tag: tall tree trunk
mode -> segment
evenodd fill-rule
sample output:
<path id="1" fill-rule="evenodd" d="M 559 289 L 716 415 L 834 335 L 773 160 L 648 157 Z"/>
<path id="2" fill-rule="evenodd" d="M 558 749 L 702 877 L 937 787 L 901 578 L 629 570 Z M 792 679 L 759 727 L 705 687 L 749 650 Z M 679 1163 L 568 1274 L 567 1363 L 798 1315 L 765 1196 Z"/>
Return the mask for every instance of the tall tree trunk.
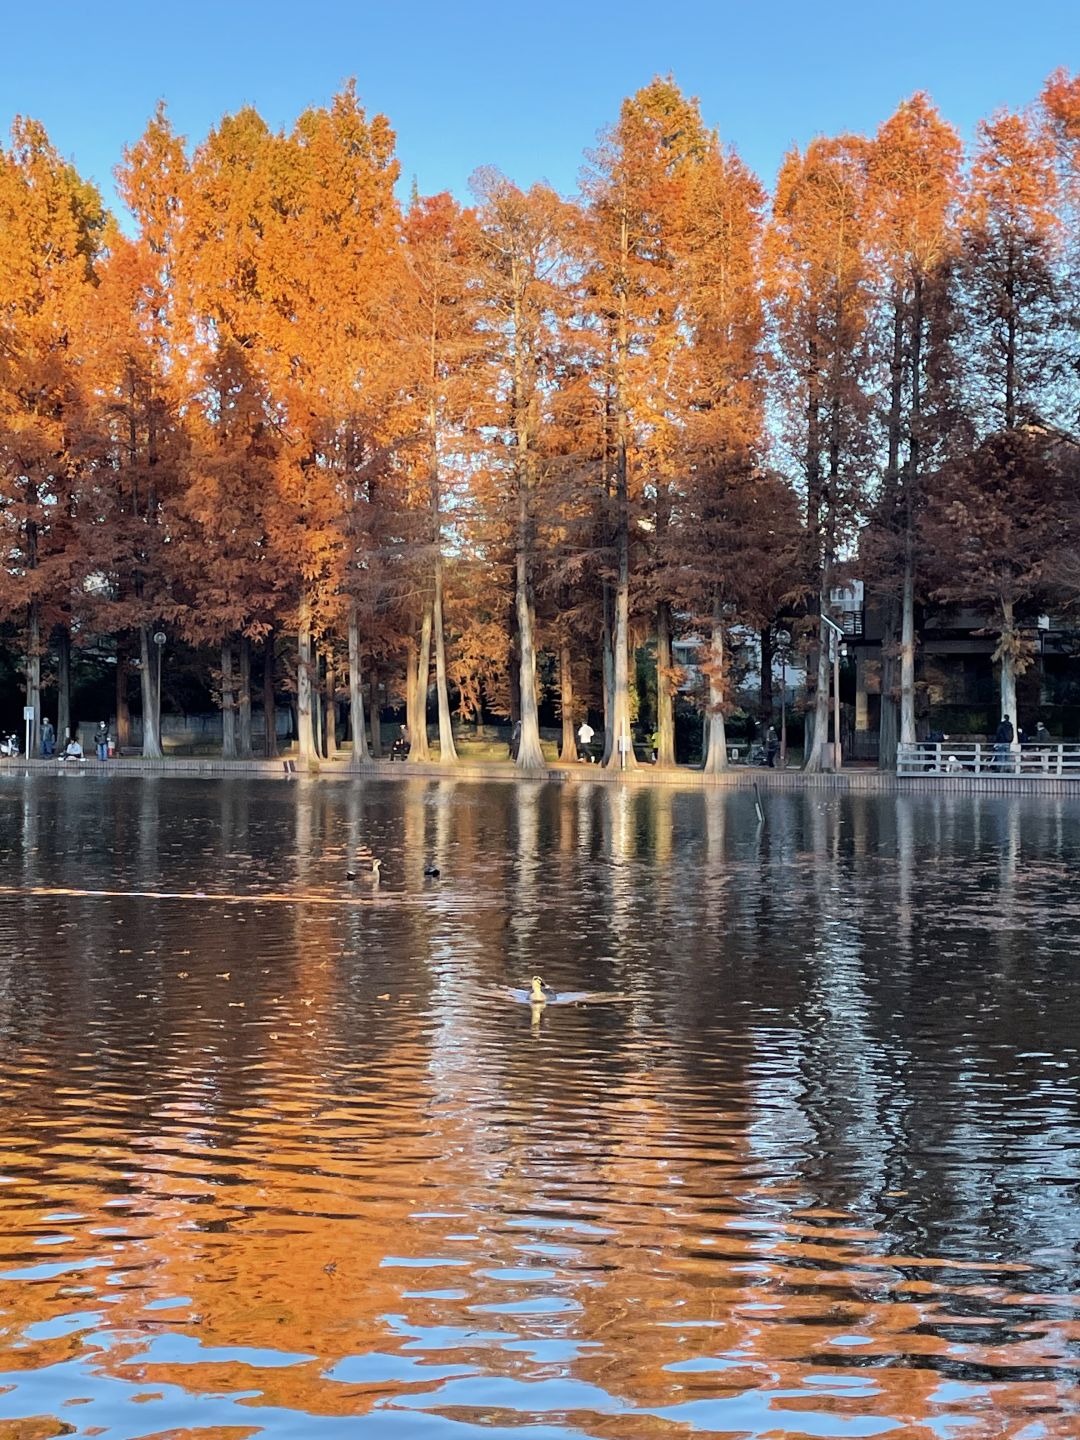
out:
<path id="1" fill-rule="evenodd" d="M 674 694 L 671 679 L 672 658 L 670 606 L 665 600 L 658 605 L 657 620 L 657 739 L 656 762 L 659 767 L 672 767 L 676 764 L 675 747 Z"/>
<path id="2" fill-rule="evenodd" d="M 434 552 L 432 609 L 431 622 L 434 642 L 437 714 L 439 735 L 439 764 L 447 766 L 457 765 L 458 761 L 453 732 L 449 701 L 445 643 L 441 511 L 439 383 L 438 344 L 436 331 L 433 325 L 430 341 L 428 385 L 430 396 L 428 414 L 429 438 L 429 479 L 432 539 Z"/>
<path id="3" fill-rule="evenodd" d="M 632 745 L 629 678 L 630 649 L 629 630 L 629 538 L 628 525 L 620 528 L 618 580 L 615 593 L 615 626 L 613 640 L 613 681 L 611 711 L 612 744 L 607 764 L 610 768 L 635 768 L 637 764 Z"/>
<path id="4" fill-rule="evenodd" d="M 574 707 L 573 682 L 570 644 L 564 640 L 560 648 L 560 694 L 561 728 L 560 757 L 564 762 L 577 759 Z"/>
<path id="5" fill-rule="evenodd" d="M 1005 283 L 1006 297 L 1005 399 L 1005 429 L 1015 428 L 1017 411 L 1017 315 L 1019 306 L 1017 296 L 1011 243 Z"/>
<path id="6" fill-rule="evenodd" d="M 443 602 L 443 563 L 441 554 L 437 553 L 435 563 L 433 611 L 433 624 L 440 751 L 439 760 L 441 765 L 456 765 L 458 760 L 453 733 L 449 702 L 444 627 Z"/>
<path id="7" fill-rule="evenodd" d="M 1018 736 L 1019 728 L 1017 710 L 1016 685 L 1016 633 L 1013 601 L 1004 599 L 1001 603 L 1002 614 L 999 647 L 1000 659 L 1000 689 L 1001 717 L 1008 717 L 1014 728 L 1014 736 Z M 1014 740 L 1014 750 L 1018 746 Z"/>
<path id="8" fill-rule="evenodd" d="M 630 703 L 629 570 L 629 520 L 628 461 L 625 434 L 625 408 L 620 399 L 619 409 L 620 429 L 616 464 L 617 550 L 617 576 L 614 594 L 614 610 L 613 655 L 610 730 L 611 736 L 605 763 L 610 769 L 637 768 L 632 742 Z"/>
<path id="9" fill-rule="evenodd" d="M 508 671 L 509 708 L 509 719 L 512 726 L 518 723 L 521 717 L 520 656 L 520 644 L 515 593 L 509 605 L 509 623 L 510 647 Z"/>
<path id="10" fill-rule="evenodd" d="M 337 751 L 337 708 L 336 691 L 337 673 L 334 658 L 328 652 L 325 662 L 325 681 L 324 718 L 325 734 L 324 749 L 325 757 L 329 762 L 335 758 Z"/>
<path id="11" fill-rule="evenodd" d="M 887 427 L 888 456 L 882 504 L 882 520 L 888 534 L 895 539 L 898 518 L 903 382 L 904 319 L 905 303 L 902 291 L 898 285 L 893 294 L 893 329 L 890 365 L 890 402 Z M 897 698 L 898 670 L 896 647 L 900 607 L 895 589 L 895 553 L 889 553 L 890 592 L 884 603 L 879 706 L 879 770 L 895 770 L 899 723 L 899 710 Z"/>
<path id="12" fill-rule="evenodd" d="M 237 715 L 235 691 L 234 658 L 232 642 L 228 640 L 221 645 L 221 698 L 222 720 L 222 756 L 226 759 L 235 759 L 237 755 Z"/>
<path id="13" fill-rule="evenodd" d="M 371 736 L 371 758 L 380 759 L 383 753 L 381 729 L 381 712 L 379 666 L 373 662 L 371 669 L 369 684 L 369 716 Z"/>
<path id="14" fill-rule="evenodd" d="M 158 667 L 161 662 L 160 650 L 153 644 L 149 627 L 144 621 L 139 628 L 140 658 L 140 671 L 143 735 L 142 752 L 143 758 L 163 758 L 159 724 L 159 686 Z"/>
<path id="15" fill-rule="evenodd" d="M 39 607 L 36 600 L 29 605 L 26 671 L 26 706 L 33 708 L 33 718 L 30 724 L 28 758 L 38 752 L 41 723 L 41 632 Z M 24 720 L 23 729 L 24 735 L 26 727 Z"/>
<path id="16" fill-rule="evenodd" d="M 518 768 L 528 771 L 543 769 L 545 762 L 540 742 L 536 676 L 535 611 L 531 569 L 532 525 L 531 506 L 532 460 L 528 418 L 533 376 L 527 372 L 525 351 L 523 347 L 520 295 L 516 291 L 514 302 L 514 367 L 513 400 L 517 504 L 515 558 L 515 604 L 519 651 L 520 732 L 515 763 Z"/>
<path id="17" fill-rule="evenodd" d="M 430 759 L 427 725 L 427 707 L 430 677 L 433 618 L 433 606 L 429 599 L 425 604 L 422 620 L 416 672 L 416 724 L 415 733 L 411 735 L 410 761 L 423 762 Z"/>
<path id="18" fill-rule="evenodd" d="M 305 594 L 300 604 L 298 630 L 297 679 L 297 700 L 296 704 L 299 764 L 303 770 L 318 770 L 318 757 L 316 752 L 312 710 L 312 642 L 309 600 Z"/>
<path id="19" fill-rule="evenodd" d="M 601 637 L 601 674 L 604 726 L 604 744 L 601 763 L 606 764 L 611 754 L 613 742 L 612 713 L 612 699 L 614 687 L 614 660 L 612 644 L 611 615 L 611 595 L 610 588 L 605 581 L 603 589 L 604 614 Z"/>
<path id="20" fill-rule="evenodd" d="M 411 636 L 406 642 L 405 675 L 406 703 L 406 725 L 411 750 L 418 727 L 417 704 L 417 671 L 418 667 L 417 648 L 415 640 Z"/>
<path id="21" fill-rule="evenodd" d="M 920 482 L 921 414 L 922 387 L 921 360 L 923 321 L 923 281 L 916 275 L 913 289 L 911 323 L 911 417 L 908 460 L 904 480 L 903 514 L 904 522 L 904 562 L 901 604 L 900 705 L 900 744 L 916 743 L 915 697 L 915 536 Z"/>
<path id="22" fill-rule="evenodd" d="M 57 636 L 58 654 L 58 701 L 56 730 L 58 741 L 70 730 L 71 722 L 71 633 L 67 624 L 63 624 L 59 627 Z M 120 658 L 118 653 L 117 660 L 117 670 L 119 676 L 120 668 Z M 119 750 L 119 737 L 117 742 Z"/>
<path id="23" fill-rule="evenodd" d="M 626 391 L 630 353 L 627 294 L 622 290 L 617 321 L 614 385 L 615 425 L 616 581 L 614 595 L 612 646 L 613 652 L 610 733 L 605 764 L 610 768 L 636 768 L 631 735 L 629 601 L 630 575 L 629 452 L 629 417 Z M 630 251 L 628 218 L 624 210 L 621 220 L 621 254 L 623 265 L 627 263 Z"/>
<path id="24" fill-rule="evenodd" d="M 773 684 L 773 669 L 774 649 L 772 624 L 763 627 L 760 632 L 760 652 L 761 656 L 760 673 L 759 708 L 763 725 L 768 726 L 772 724 L 774 707 Z"/>
<path id="25" fill-rule="evenodd" d="M 828 747 L 830 687 L 829 638 L 824 620 L 819 618 L 817 654 L 816 681 L 813 716 L 813 735 L 810 749 L 805 759 L 804 770 L 810 773 L 816 773 L 833 768 L 833 751 Z M 830 588 L 827 574 L 818 597 L 819 617 L 824 615 L 828 606 Z"/>
<path id="26" fill-rule="evenodd" d="M 880 770 L 891 771 L 896 767 L 899 721 L 899 710 L 895 692 L 897 687 L 896 627 L 898 616 L 895 596 L 887 596 L 884 603 L 881 655 L 879 708 L 879 747 L 878 766 Z"/>
<path id="27" fill-rule="evenodd" d="M 357 765 L 370 758 L 365 726 L 360 655 L 359 621 L 355 601 L 350 604 L 348 623 L 348 644 L 350 723 L 352 739 L 352 764 Z"/>
<path id="28" fill-rule="evenodd" d="M 520 653 L 520 693 L 521 725 L 516 763 L 518 768 L 529 771 L 543 768 L 546 764 L 540 742 L 536 674 L 536 655 L 534 645 L 534 629 L 535 619 L 530 595 L 525 552 L 519 544 L 516 564 L 518 629 Z"/>
<path id="29" fill-rule="evenodd" d="M 116 648 L 116 741 L 118 753 L 131 746 L 131 732 L 128 687 L 128 654 L 126 642 L 123 637 L 118 637 Z M 63 731 L 58 724 L 58 739 L 63 738 L 71 720 L 70 714 Z"/>
<path id="30" fill-rule="evenodd" d="M 324 670 L 323 657 L 316 646 L 313 658 L 311 703 L 312 707 L 312 722 L 316 757 L 320 760 L 326 757 L 325 730 L 325 718 L 323 700 Z"/>
<path id="31" fill-rule="evenodd" d="M 906 540 L 901 609 L 900 678 L 901 699 L 900 710 L 900 743 L 904 745 L 916 743 L 915 694 L 914 557 L 912 546 Z"/>
<path id="32" fill-rule="evenodd" d="M 804 770 L 817 773 L 825 768 L 828 716 L 828 657 L 826 627 L 821 618 L 827 611 L 830 583 L 830 547 L 825 535 L 828 513 L 822 480 L 821 453 L 821 411 L 820 378 L 817 372 L 818 345 L 815 338 L 809 346 L 811 370 L 808 387 L 807 412 L 807 452 L 806 456 L 808 529 L 812 532 L 814 553 L 818 568 L 818 653 L 817 676 L 810 748 L 804 754 Z"/>
<path id="33" fill-rule="evenodd" d="M 265 753 L 267 758 L 277 757 L 278 752 L 276 728 L 275 677 L 275 656 L 276 638 L 275 633 L 272 628 L 266 636 L 263 643 L 263 704 Z"/>
<path id="34" fill-rule="evenodd" d="M 726 739 L 726 728 L 723 708 L 725 696 L 724 663 L 724 632 L 721 603 L 718 599 L 714 601 L 708 685 L 708 703 L 706 727 L 706 741 L 703 770 L 707 774 L 716 774 L 728 770 Z"/>
<path id="35" fill-rule="evenodd" d="M 238 731 L 239 754 L 243 758 L 251 758 L 253 753 L 252 736 L 251 650 L 249 636 L 241 635 L 239 645 Z"/>

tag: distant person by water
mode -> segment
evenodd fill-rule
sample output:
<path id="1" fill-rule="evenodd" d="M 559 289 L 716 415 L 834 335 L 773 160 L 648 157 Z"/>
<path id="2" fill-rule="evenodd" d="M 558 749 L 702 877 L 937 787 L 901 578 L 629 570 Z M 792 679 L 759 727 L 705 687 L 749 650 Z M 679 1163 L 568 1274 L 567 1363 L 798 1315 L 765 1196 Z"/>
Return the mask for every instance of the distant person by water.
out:
<path id="1" fill-rule="evenodd" d="M 41 732 L 41 753 L 44 758 L 51 758 L 55 752 L 55 730 L 50 720 L 46 718 L 43 722 Z"/>
<path id="2" fill-rule="evenodd" d="M 95 733 L 95 741 L 97 758 L 102 761 L 107 761 L 109 753 L 109 737 L 107 724 L 103 719 Z"/>
<path id="3" fill-rule="evenodd" d="M 583 760 L 589 758 L 587 753 L 595 732 L 586 718 L 582 722 L 577 731 L 579 758 Z"/>
<path id="4" fill-rule="evenodd" d="M 765 763 L 768 768 L 775 768 L 780 746 L 779 738 L 774 726 L 769 725 L 765 743 Z"/>
<path id="5" fill-rule="evenodd" d="M 994 737 L 994 748 L 995 764 L 1004 769 L 1009 760 L 1015 732 L 1009 715 L 1003 715 Z"/>

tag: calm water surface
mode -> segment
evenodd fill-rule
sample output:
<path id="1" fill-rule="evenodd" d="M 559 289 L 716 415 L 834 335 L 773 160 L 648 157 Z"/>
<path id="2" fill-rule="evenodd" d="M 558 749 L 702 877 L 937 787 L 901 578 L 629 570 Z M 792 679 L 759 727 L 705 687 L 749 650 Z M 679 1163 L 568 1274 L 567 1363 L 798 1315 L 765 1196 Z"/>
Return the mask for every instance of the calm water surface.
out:
<path id="1" fill-rule="evenodd" d="M 771 795 L 761 833 L 748 795 L 474 783 L 139 780 L 89 773 L 0 783 L 0 1437 L 358 1437 L 362 1440 L 539 1440 L 901 1436 L 1074 1440 L 1080 1433 L 1080 975 L 1077 964 L 1080 803 L 1054 799 Z M 533 1013 L 506 993 L 533 974 L 597 1000 Z M 385 859 L 382 889 L 343 879 L 366 847 Z"/>

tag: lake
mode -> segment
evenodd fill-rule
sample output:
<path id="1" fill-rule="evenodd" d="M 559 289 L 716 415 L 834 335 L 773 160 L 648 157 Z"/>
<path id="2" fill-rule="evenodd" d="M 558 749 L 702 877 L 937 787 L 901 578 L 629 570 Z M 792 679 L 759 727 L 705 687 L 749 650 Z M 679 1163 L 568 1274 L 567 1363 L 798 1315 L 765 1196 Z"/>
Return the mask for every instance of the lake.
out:
<path id="1" fill-rule="evenodd" d="M 1059 798 L 768 793 L 760 828 L 751 794 L 574 784 L 130 778 L 92 771 L 0 783 L 0 1436 L 357 1437 L 361 1440 L 684 1440 L 691 1436 L 1065 1439 L 1080 1434 L 1080 897 L 1080 802 Z M 532 1008 L 514 995 L 535 973 L 556 991 L 556 1003 Z M 367 879 L 371 854 L 383 859 L 381 885 Z"/>

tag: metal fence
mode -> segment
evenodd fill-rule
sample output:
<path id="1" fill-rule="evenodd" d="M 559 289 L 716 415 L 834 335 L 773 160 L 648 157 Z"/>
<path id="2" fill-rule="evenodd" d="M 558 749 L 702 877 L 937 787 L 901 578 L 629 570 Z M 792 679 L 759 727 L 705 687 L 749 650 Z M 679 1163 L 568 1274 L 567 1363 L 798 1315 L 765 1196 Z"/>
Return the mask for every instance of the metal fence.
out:
<path id="1" fill-rule="evenodd" d="M 897 773 L 901 775 L 956 775 L 969 774 L 993 776 L 1047 776 L 1080 778 L 1080 743 L 1025 744 L 1008 746 L 991 743 L 956 744 L 947 741 L 898 746 Z"/>

